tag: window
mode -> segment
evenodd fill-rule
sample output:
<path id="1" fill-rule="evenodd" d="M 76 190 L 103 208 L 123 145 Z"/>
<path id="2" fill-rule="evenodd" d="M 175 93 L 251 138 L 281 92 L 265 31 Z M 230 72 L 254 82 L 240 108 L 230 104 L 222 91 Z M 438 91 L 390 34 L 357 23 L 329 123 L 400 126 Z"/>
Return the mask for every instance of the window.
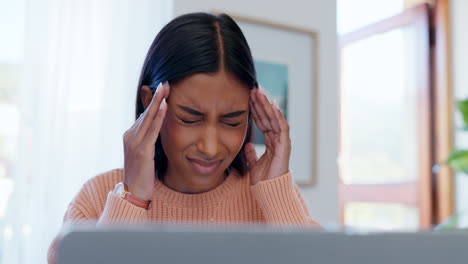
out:
<path id="1" fill-rule="evenodd" d="M 55 1 L 18 0 L 0 2 L 0 114 L 0 263 L 45 263 L 48 246 L 60 229 L 64 213 L 70 201 L 86 180 L 102 172 L 123 166 L 122 134 L 134 123 L 134 109 L 135 87 L 145 54 L 156 34 L 172 15 L 172 0 L 123 1 L 65 0 Z"/>
<path id="2" fill-rule="evenodd" d="M 14 188 L 14 177 L 13 172 L 17 158 L 17 151 L 19 128 L 19 118 L 18 91 L 21 85 L 23 67 L 24 47 L 24 1 L 14 1 L 10 3 L 0 2 L 0 31 L 2 34 L 0 44 L 0 119 L 2 122 L 0 132 L 0 231 L 0 263 L 5 252 L 3 244 L 12 238 L 13 231 L 11 226 L 6 223 L 6 218 L 8 207 Z"/>
<path id="3" fill-rule="evenodd" d="M 338 5 L 341 69 L 340 94 L 340 136 L 339 140 L 340 198 L 341 223 L 350 228 L 361 228 L 375 230 L 412 230 L 425 229 L 443 218 L 441 205 L 450 209 L 447 190 L 451 182 L 434 180 L 446 176 L 432 173 L 433 164 L 440 162 L 449 149 L 447 129 L 450 121 L 441 114 L 449 106 L 441 104 L 441 99 L 447 98 L 447 86 L 435 85 L 431 76 L 434 71 L 433 65 L 443 65 L 443 60 L 436 61 L 434 40 L 431 29 L 433 9 L 427 4 L 419 4 L 425 1 L 352 1 L 340 0 Z M 444 215 L 451 214 L 446 209 Z"/>

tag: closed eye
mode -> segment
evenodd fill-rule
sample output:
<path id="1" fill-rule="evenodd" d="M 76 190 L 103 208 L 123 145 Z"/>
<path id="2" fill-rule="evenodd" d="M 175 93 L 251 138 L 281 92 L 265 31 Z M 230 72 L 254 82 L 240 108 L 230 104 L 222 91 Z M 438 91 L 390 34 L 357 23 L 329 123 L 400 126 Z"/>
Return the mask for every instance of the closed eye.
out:
<path id="1" fill-rule="evenodd" d="M 180 119 L 183 123 L 190 124 L 192 124 L 199 121 L 200 120 L 188 120 Z"/>
<path id="2" fill-rule="evenodd" d="M 236 127 L 241 124 L 239 123 L 233 123 L 223 122 L 227 125 L 232 127 Z"/>
<path id="3" fill-rule="evenodd" d="M 201 120 L 190 120 L 180 119 L 183 123 L 188 124 L 193 124 Z M 224 122 L 224 124 L 225 124 L 232 127 L 236 127 L 241 124 L 239 123 L 234 123 Z"/>

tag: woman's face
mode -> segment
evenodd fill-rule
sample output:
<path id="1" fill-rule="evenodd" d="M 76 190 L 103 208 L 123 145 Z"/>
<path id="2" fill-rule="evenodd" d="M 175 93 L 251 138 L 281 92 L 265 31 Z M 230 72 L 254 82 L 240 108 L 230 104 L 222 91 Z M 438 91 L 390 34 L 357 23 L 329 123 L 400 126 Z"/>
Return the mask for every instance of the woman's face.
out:
<path id="1" fill-rule="evenodd" d="M 160 134 L 163 147 L 168 160 L 168 168 L 163 180 L 168 186 L 183 192 L 201 192 L 209 190 L 219 185 L 224 179 L 224 172 L 234 159 L 240 150 L 244 142 L 248 125 L 249 103 L 250 89 L 232 75 L 221 71 L 214 74 L 195 74 L 185 78 L 172 85 L 170 94 L 167 101 L 168 109 Z"/>

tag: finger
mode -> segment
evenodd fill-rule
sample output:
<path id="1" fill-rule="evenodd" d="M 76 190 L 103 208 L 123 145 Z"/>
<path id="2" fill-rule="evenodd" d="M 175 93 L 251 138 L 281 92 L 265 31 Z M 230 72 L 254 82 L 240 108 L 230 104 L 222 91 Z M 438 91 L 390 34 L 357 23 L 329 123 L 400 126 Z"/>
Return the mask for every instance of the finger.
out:
<path id="1" fill-rule="evenodd" d="M 261 122 L 257 111 L 253 105 L 253 102 L 251 102 L 251 107 L 252 111 L 251 112 L 255 122 L 257 126 L 263 134 L 264 136 L 265 141 L 265 145 L 268 147 L 270 147 L 272 142 L 273 142 L 272 135 L 273 137 L 272 133 L 268 133 L 273 130 L 269 129 L 271 128 L 265 127 L 264 122 Z"/>
<path id="2" fill-rule="evenodd" d="M 127 133 L 135 134 L 137 131 L 144 117 L 145 111 L 142 113 L 141 113 L 132 126 L 127 130 L 129 132 Z"/>
<path id="3" fill-rule="evenodd" d="M 138 136 L 142 138 L 147 134 L 147 131 L 151 124 L 152 124 L 155 117 L 159 110 L 162 100 L 167 97 L 169 93 L 168 88 L 169 90 L 169 84 L 168 86 L 167 82 L 163 85 L 161 82 L 158 86 L 154 95 L 150 103 L 139 128 L 138 131 Z"/>
<path id="4" fill-rule="evenodd" d="M 274 100 L 274 102 L 268 106 L 269 110 L 268 109 L 268 113 L 271 123 L 272 127 L 275 133 L 280 133 L 281 131 L 280 125 L 280 121 L 275 112 L 279 107 L 277 104 L 276 100 Z"/>
<path id="5" fill-rule="evenodd" d="M 279 107 L 275 107 L 275 111 L 274 111 L 277 118 L 278 119 L 281 131 L 280 138 L 281 142 L 283 142 L 287 143 L 290 141 L 289 134 L 289 125 L 280 110 Z"/>
<path id="6" fill-rule="evenodd" d="M 269 121 L 269 125 L 274 132 L 276 133 L 280 133 L 280 129 L 279 122 L 274 112 L 274 105 L 269 102 L 267 97 L 263 91 L 259 90 L 257 93 L 258 102 L 257 104 L 261 106 L 261 112 L 263 109 L 264 116 L 266 116 L 268 121 Z"/>
<path id="7" fill-rule="evenodd" d="M 247 143 L 244 148 L 244 154 L 246 159 L 249 166 L 249 167 L 253 167 L 256 163 L 258 159 L 257 156 L 254 145 L 251 143 Z"/>
<path id="8" fill-rule="evenodd" d="M 264 139 L 264 143 L 266 148 L 265 152 L 269 151 L 270 150 L 274 150 L 275 145 L 273 143 L 274 141 L 272 137 L 268 135 L 265 135 Z M 267 134 L 272 134 L 270 133 L 269 133 Z"/>
<path id="9" fill-rule="evenodd" d="M 255 109 L 253 102 L 251 102 L 250 105 L 251 113 L 253 118 L 255 122 L 255 123 L 260 130 L 261 131 L 267 130 L 264 126 L 262 122 L 260 122 L 260 119 L 258 115 L 256 110 Z"/>
<path id="10" fill-rule="evenodd" d="M 159 109 L 158 113 L 157 113 L 155 118 L 151 125 L 149 130 L 148 130 L 144 140 L 147 144 L 147 146 L 149 146 L 153 147 L 159 135 L 160 130 L 166 113 L 167 111 L 167 104 L 165 98 L 164 98 L 161 103 Z"/>
<path id="11" fill-rule="evenodd" d="M 162 85 L 164 88 L 164 98 L 166 98 L 166 102 L 168 97 L 169 97 L 171 87 L 170 89 L 170 85 L 168 81 L 165 81 Z"/>
<path id="12" fill-rule="evenodd" d="M 255 89 L 253 93 L 253 99 L 252 101 L 254 110 L 255 110 L 257 117 L 257 118 L 256 122 L 261 124 L 261 126 L 258 126 L 263 133 L 266 133 L 272 130 L 272 128 L 269 120 L 258 98 L 258 94 L 259 90 Z"/>
<path id="13" fill-rule="evenodd" d="M 273 134 L 268 132 L 273 131 L 270 129 L 265 127 L 263 123 L 264 122 L 261 122 L 257 112 L 253 106 L 250 108 L 253 109 L 251 113 L 252 113 L 253 118 L 257 126 L 262 133 L 264 137 L 265 145 L 269 146 L 267 147 L 271 146 L 272 138 Z"/>

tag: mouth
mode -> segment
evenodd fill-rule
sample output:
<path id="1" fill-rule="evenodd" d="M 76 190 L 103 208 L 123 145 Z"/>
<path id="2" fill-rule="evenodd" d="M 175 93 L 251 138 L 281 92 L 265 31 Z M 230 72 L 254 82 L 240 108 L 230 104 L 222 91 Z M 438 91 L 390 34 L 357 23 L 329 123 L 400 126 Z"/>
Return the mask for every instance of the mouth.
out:
<path id="1" fill-rule="evenodd" d="M 209 162 L 201 160 L 187 158 L 190 163 L 195 170 L 201 174 L 209 174 L 214 172 L 220 165 L 222 161 L 223 160 L 211 161 Z"/>

